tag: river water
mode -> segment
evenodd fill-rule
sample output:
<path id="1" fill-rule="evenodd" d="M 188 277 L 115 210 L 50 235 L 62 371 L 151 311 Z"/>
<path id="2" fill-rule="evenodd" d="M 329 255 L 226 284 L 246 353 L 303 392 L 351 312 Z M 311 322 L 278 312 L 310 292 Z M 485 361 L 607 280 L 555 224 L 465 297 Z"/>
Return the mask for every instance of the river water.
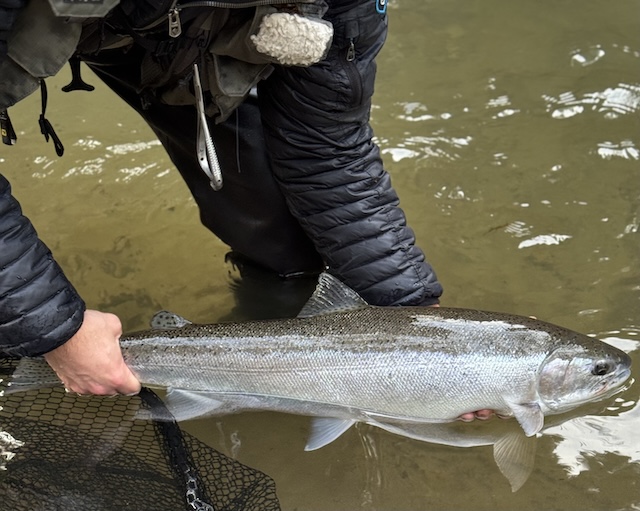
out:
<path id="1" fill-rule="evenodd" d="M 531 315 L 595 336 L 632 353 L 635 379 L 640 375 L 640 143 L 640 0 L 568 0 L 564 2 L 395 0 L 389 5 L 390 35 L 379 62 L 372 123 L 409 222 L 445 288 L 442 305 L 485 309 Z M 50 144 L 45 144 L 38 130 L 39 98 L 34 96 L 10 110 L 19 139 L 17 146 L 0 150 L 0 171 L 10 179 L 16 196 L 90 307 L 118 313 L 127 331 L 145 328 L 153 312 L 166 308 L 198 322 L 292 315 L 310 289 L 252 275 L 240 281 L 238 271 L 224 259 L 228 248 L 199 224 L 197 210 L 183 182 L 147 126 L 86 71 L 86 78 L 98 87 L 94 93 L 60 93 L 69 76 L 67 68 L 50 82 L 48 117 L 66 146 L 64 158 L 57 158 Z M 313 453 L 304 453 L 308 419 L 265 412 L 195 421 L 184 427 L 215 448 L 271 475 L 284 510 L 570 509 L 593 510 L 640 509 L 640 408 L 637 384 L 580 416 L 549 428 L 538 439 L 535 469 L 523 488 L 514 494 L 493 462 L 491 447 L 460 448 L 416 442 L 363 426 L 351 431 L 329 446 Z"/>

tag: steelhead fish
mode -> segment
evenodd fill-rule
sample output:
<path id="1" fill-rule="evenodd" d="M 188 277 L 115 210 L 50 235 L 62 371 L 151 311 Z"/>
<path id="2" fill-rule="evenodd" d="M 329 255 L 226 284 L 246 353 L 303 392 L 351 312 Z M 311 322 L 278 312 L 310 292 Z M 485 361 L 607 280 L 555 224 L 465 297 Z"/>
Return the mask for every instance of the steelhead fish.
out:
<path id="1" fill-rule="evenodd" d="M 306 450 L 317 449 L 333 441 L 359 420 L 414 439 L 420 424 L 451 422 L 464 413 L 487 408 L 516 418 L 526 436 L 533 436 L 542 429 L 545 415 L 565 412 L 585 403 L 607 397 L 620 388 L 630 374 L 630 357 L 616 348 L 576 332 L 527 317 L 465 309 L 409 307 L 376 307 L 368 305 L 359 295 L 326 272 L 320 276 L 318 287 L 297 318 L 203 325 L 192 324 L 167 312 L 156 314 L 151 329 L 121 337 L 124 360 L 145 386 L 167 388 L 166 404 L 177 420 L 249 410 L 268 410 L 315 416 Z M 10 392 L 61 383 L 41 359 L 23 359 L 12 378 Z"/>

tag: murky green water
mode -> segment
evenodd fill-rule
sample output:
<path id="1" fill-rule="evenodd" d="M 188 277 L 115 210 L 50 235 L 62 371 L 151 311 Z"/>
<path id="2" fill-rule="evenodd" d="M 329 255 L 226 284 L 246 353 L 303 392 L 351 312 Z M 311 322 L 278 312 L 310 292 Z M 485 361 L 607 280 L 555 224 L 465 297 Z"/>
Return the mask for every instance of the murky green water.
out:
<path id="1" fill-rule="evenodd" d="M 632 353 L 636 366 L 640 366 L 640 139 L 640 4 L 639 0 L 540 2 L 433 0 L 394 0 L 390 6 L 390 38 L 380 58 L 373 124 L 409 220 L 445 287 L 444 304 L 533 315 L 607 340 Z M 165 307 L 198 322 L 290 314 L 296 307 L 287 287 L 274 281 L 248 281 L 238 288 L 235 270 L 223 261 L 227 248 L 199 225 L 197 210 L 179 176 L 146 126 L 103 87 L 91 94 L 59 92 L 68 78 L 68 70 L 51 82 L 48 116 L 68 149 L 60 160 L 38 131 L 39 98 L 33 97 L 11 110 L 20 143 L 0 151 L 0 169 L 12 182 L 16 196 L 90 306 L 118 313 L 128 330 L 143 328 L 154 311 Z M 570 509 L 618 510 L 640 508 L 640 409 L 637 383 L 624 393 L 588 410 L 590 414 L 551 428 L 539 439 L 534 472 L 523 488 L 514 495 L 493 462 L 490 447 L 463 449 L 416 442 L 365 427 L 349 432 L 332 445 L 313 453 L 303 453 L 308 419 L 275 414 L 251 414 L 192 422 L 185 427 L 213 446 L 274 477 L 285 510 Z"/>

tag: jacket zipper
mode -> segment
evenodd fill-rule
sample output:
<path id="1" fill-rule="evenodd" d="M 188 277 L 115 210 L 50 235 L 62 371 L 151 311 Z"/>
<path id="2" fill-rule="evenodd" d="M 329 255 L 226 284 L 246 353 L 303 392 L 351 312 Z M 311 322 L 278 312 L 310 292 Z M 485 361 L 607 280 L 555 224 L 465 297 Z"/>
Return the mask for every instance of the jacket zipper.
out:
<path id="1" fill-rule="evenodd" d="M 346 50 L 345 57 L 345 65 L 344 67 L 352 87 L 353 95 L 353 104 L 358 105 L 361 103 L 363 94 L 362 89 L 362 82 L 360 74 L 358 71 L 356 62 L 356 41 L 358 34 L 358 24 L 356 20 L 345 28 L 346 33 L 349 43 Z"/>
<path id="2" fill-rule="evenodd" d="M 262 6 L 267 5 L 273 5 L 290 4 L 292 0 L 241 0 L 237 2 L 233 2 L 217 0 L 196 0 L 178 5 L 178 0 L 173 0 L 171 5 L 167 14 L 169 25 L 169 36 L 173 38 L 180 36 L 182 32 L 180 16 L 180 11 L 186 8 L 245 8 Z M 156 27 L 164 20 L 161 18 L 141 29 L 146 30 Z M 297 0 L 301 3 L 310 3 L 314 0 Z"/>

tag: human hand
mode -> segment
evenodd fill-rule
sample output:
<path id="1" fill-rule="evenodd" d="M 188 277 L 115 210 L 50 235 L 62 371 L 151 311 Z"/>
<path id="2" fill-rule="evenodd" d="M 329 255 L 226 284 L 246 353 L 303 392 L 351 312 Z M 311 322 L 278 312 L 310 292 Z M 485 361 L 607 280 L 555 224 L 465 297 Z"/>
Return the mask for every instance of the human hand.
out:
<path id="1" fill-rule="evenodd" d="M 495 414 L 492 410 L 479 410 L 477 411 L 463 414 L 457 419 L 466 422 L 470 422 L 475 419 L 484 420 L 488 419 Z"/>
<path id="2" fill-rule="evenodd" d="M 140 391 L 141 386 L 138 380 L 125 363 L 120 350 L 119 339 L 122 333 L 122 326 L 118 317 L 112 314 L 91 310 L 85 311 L 83 324 L 77 332 L 68 342 L 44 355 L 45 359 L 54 370 L 68 390 L 81 394 L 111 395 L 116 394 L 134 394 Z"/>
<path id="3" fill-rule="evenodd" d="M 476 419 L 481 420 L 486 420 L 490 418 L 495 415 L 495 416 L 504 420 L 510 417 L 507 415 L 502 415 L 494 412 L 493 410 L 484 409 L 473 412 L 466 413 L 458 417 L 458 420 L 465 422 L 471 422 Z"/>

